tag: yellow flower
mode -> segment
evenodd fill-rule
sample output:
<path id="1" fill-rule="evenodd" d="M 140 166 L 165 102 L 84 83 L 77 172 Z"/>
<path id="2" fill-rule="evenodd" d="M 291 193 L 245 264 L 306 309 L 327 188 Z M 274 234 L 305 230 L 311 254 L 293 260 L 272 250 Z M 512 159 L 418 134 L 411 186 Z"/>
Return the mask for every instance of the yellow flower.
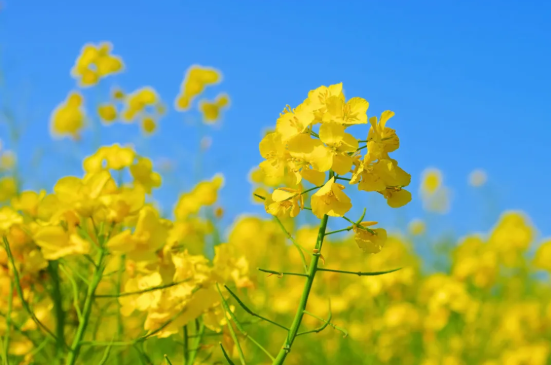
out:
<path id="1" fill-rule="evenodd" d="M 93 86 L 102 78 L 115 73 L 121 72 L 124 67 L 123 60 L 118 56 L 111 55 L 112 44 L 108 42 L 103 42 L 97 45 L 91 44 L 85 44 L 71 71 L 71 75 L 79 81 L 79 85 L 83 87 Z"/>
<path id="2" fill-rule="evenodd" d="M 327 112 L 323 116 L 323 122 L 332 122 L 341 124 L 344 126 L 359 124 L 366 124 L 368 120 L 367 115 L 369 104 L 365 99 L 358 97 L 354 97 L 345 102 L 344 95 L 340 96 L 331 96 L 326 101 Z"/>
<path id="3" fill-rule="evenodd" d="M 111 98 L 117 101 L 120 101 L 124 99 L 125 95 L 124 91 L 121 88 L 117 87 L 116 87 L 111 90 Z"/>
<path id="4" fill-rule="evenodd" d="M 350 198 L 341 190 L 344 190 L 344 186 L 335 182 L 334 176 L 329 181 L 312 196 L 311 201 L 311 206 L 313 214 L 320 219 L 325 215 L 336 217 L 341 217 L 352 208 L 352 204 Z"/>
<path id="5" fill-rule="evenodd" d="M 211 124 L 217 121 L 220 117 L 221 110 L 229 105 L 229 97 L 225 94 L 219 94 L 214 101 L 201 100 L 199 103 L 199 109 L 203 115 L 203 119 L 206 124 Z"/>
<path id="6" fill-rule="evenodd" d="M 370 118 L 369 121 L 371 125 L 368 133 L 367 144 L 369 153 L 368 161 L 372 161 L 378 158 L 383 154 L 387 154 L 396 150 L 399 148 L 399 139 L 394 129 L 388 128 L 386 125 L 389 119 L 393 117 L 395 113 L 389 110 L 382 112 L 381 117 L 379 122 L 376 116 Z"/>
<path id="7" fill-rule="evenodd" d="M 96 153 L 84 159 L 83 164 L 84 170 L 89 173 L 103 171 L 101 170 L 108 169 L 120 170 L 132 165 L 136 155 L 132 147 L 121 147 L 118 143 L 111 146 L 103 146 L 98 149 Z"/>
<path id="8" fill-rule="evenodd" d="M 133 122 L 137 118 L 144 114 L 147 108 L 156 106 L 159 102 L 159 97 L 157 93 L 153 88 L 149 87 L 143 87 L 126 96 L 124 109 L 121 113 L 123 121 L 129 123 Z"/>
<path id="9" fill-rule="evenodd" d="M 548 239 L 539 246 L 536 252 L 533 263 L 534 267 L 551 272 L 551 239 Z"/>
<path id="10" fill-rule="evenodd" d="M 425 170 L 422 174 L 421 192 L 428 194 L 433 194 L 441 187 L 443 178 L 442 179 L 442 174 L 440 170 L 434 168 L 430 168 Z"/>
<path id="11" fill-rule="evenodd" d="M 66 231 L 62 226 L 48 226 L 38 228 L 33 237 L 36 244 L 41 248 L 45 260 L 56 260 L 62 257 L 71 255 L 84 254 L 88 253 L 90 248 L 90 242 L 83 238 L 76 232 L 72 232 Z"/>
<path id="12" fill-rule="evenodd" d="M 280 188 L 275 190 L 271 195 L 269 195 L 265 201 L 265 208 L 267 212 L 279 218 L 296 217 L 299 213 L 304 204 L 303 201 L 303 195 L 301 195 L 301 191 L 288 188 Z"/>
<path id="13" fill-rule="evenodd" d="M 145 191 L 141 185 L 137 185 L 133 187 L 122 187 L 117 191 L 111 194 L 107 194 L 100 197 L 100 201 L 106 208 L 104 219 L 109 222 L 114 222 L 119 223 L 129 216 L 134 215 L 144 206 L 145 200 Z"/>
<path id="14" fill-rule="evenodd" d="M 288 142 L 288 150 L 291 157 L 289 165 L 296 178 L 295 184 L 299 184 L 302 178 L 316 185 L 321 185 L 325 179 L 325 172 L 329 170 L 333 162 L 333 156 L 330 150 L 326 148 L 320 140 L 312 138 L 306 134 L 299 134 Z"/>
<path id="15" fill-rule="evenodd" d="M 185 220 L 190 215 L 198 213 L 201 207 L 212 205 L 218 200 L 218 190 L 224 185 L 224 178 L 222 174 L 217 174 L 209 181 L 203 181 L 197 184 L 191 192 L 182 194 L 179 199 L 174 209 L 174 214 L 178 220 Z"/>
<path id="16" fill-rule="evenodd" d="M 331 85 L 329 87 L 321 86 L 316 89 L 312 90 L 308 93 L 307 103 L 310 109 L 315 111 L 317 121 L 321 121 L 323 117 L 323 114 L 327 112 L 327 103 L 330 98 L 335 97 L 344 99 L 344 95 L 342 91 L 342 83 Z"/>
<path id="17" fill-rule="evenodd" d="M 3 202 L 8 201 L 17 194 L 17 182 L 15 178 L 11 176 L 6 176 L 8 177 L 0 178 L 0 202 Z"/>
<path id="18" fill-rule="evenodd" d="M 162 291 L 158 290 L 153 290 L 137 295 L 125 296 L 118 299 L 121 306 L 121 314 L 127 317 L 131 315 L 135 310 L 146 311 L 158 304 L 162 296 Z M 162 278 L 159 272 L 155 272 L 151 273 L 143 274 L 127 280 L 124 286 L 125 292 L 139 291 L 143 291 L 162 284 Z"/>
<path id="19" fill-rule="evenodd" d="M 314 115 L 307 105 L 301 104 L 294 110 L 283 113 L 277 121 L 276 124 L 276 132 L 280 134 L 282 141 L 286 141 L 306 131 L 306 129 L 314 122 Z"/>
<path id="20" fill-rule="evenodd" d="M 51 115 L 50 122 L 50 129 L 52 135 L 61 137 L 66 136 L 70 136 L 75 139 L 79 139 L 79 133 L 85 124 L 85 118 L 84 109 L 82 108 L 83 98 L 80 93 L 73 91 L 68 96 L 65 101 L 58 106 Z"/>
<path id="21" fill-rule="evenodd" d="M 99 199 L 102 195 L 116 191 L 116 186 L 108 171 L 101 171 L 94 173 L 89 173 L 82 179 L 75 177 L 68 176 L 59 180 L 54 187 L 55 195 L 60 203 L 68 208 L 73 209 L 82 216 L 86 217 L 90 217 L 99 209 L 101 209 L 101 203 Z"/>
<path id="22" fill-rule="evenodd" d="M 114 236 L 108 241 L 107 246 L 112 252 L 119 254 L 126 254 L 128 258 L 137 261 L 149 261 L 155 258 L 155 253 L 166 244 L 166 240 L 168 235 L 168 231 L 170 227 L 169 222 L 160 218 L 156 210 L 150 206 L 146 206 L 140 210 L 138 220 L 134 232 L 126 230 Z"/>
<path id="23" fill-rule="evenodd" d="M 21 211 L 30 216 L 33 217 L 37 216 L 38 212 L 38 208 L 40 203 L 47 193 L 43 189 L 39 193 L 32 191 L 25 191 L 16 196 L 12 198 L 11 203 L 12 207 L 17 210 Z"/>
<path id="24" fill-rule="evenodd" d="M 270 177 L 283 177 L 285 172 L 287 153 L 281 137 L 278 133 L 268 133 L 261 141 L 259 145 L 260 154 L 266 160 L 260 163 L 260 167 L 265 174 Z"/>
<path id="25" fill-rule="evenodd" d="M 354 238 L 359 247 L 365 252 L 374 254 L 380 252 L 385 243 L 387 238 L 387 234 L 386 230 L 382 228 L 372 229 L 368 230 L 355 226 L 353 228 L 355 234 Z M 377 222 L 366 221 L 359 224 L 363 227 L 368 227 L 377 224 Z"/>
<path id="26" fill-rule="evenodd" d="M 135 164 L 130 166 L 130 170 L 131 174 L 134 179 L 134 183 L 142 186 L 148 194 L 151 194 L 152 189 L 161 186 L 162 179 L 159 173 L 151 171 L 153 166 L 151 160 L 144 157 L 140 157 Z"/>
<path id="27" fill-rule="evenodd" d="M 388 188 L 381 193 L 385 198 L 389 206 L 393 208 L 398 208 L 403 206 L 410 202 L 412 198 L 412 196 L 410 192 L 404 189 Z"/>
<path id="28" fill-rule="evenodd" d="M 331 169 L 341 175 L 347 174 L 351 170 L 353 163 L 353 157 L 347 154 L 350 152 L 355 152 L 358 148 L 358 141 L 351 134 L 345 133 L 345 127 L 336 123 L 325 123 L 320 126 L 319 135 L 321 141 L 326 144 L 332 155 L 332 160 Z"/>
<path id="29" fill-rule="evenodd" d="M 176 97 L 175 104 L 176 111 L 185 111 L 189 109 L 194 98 L 202 93 L 207 86 L 219 83 L 222 77 L 220 71 L 213 68 L 196 65 L 192 65 L 187 71 L 181 86 L 180 94 Z"/>
<path id="30" fill-rule="evenodd" d="M 23 219 L 15 210 L 8 206 L 0 207 L 0 235 L 6 234 L 9 229 L 14 225 L 23 223 Z"/>
<path id="31" fill-rule="evenodd" d="M 144 132 L 144 133 L 148 135 L 153 133 L 156 129 L 157 125 L 156 126 L 156 121 L 151 117 L 148 116 L 143 119 L 142 120 L 142 129 Z"/>
<path id="32" fill-rule="evenodd" d="M 411 181 L 411 176 L 397 165 L 397 161 L 389 158 L 382 158 L 374 162 L 366 163 L 367 159 L 360 163 L 358 163 L 356 168 L 354 171 L 350 184 L 354 184 L 359 182 L 358 187 L 359 190 L 368 191 L 383 191 L 388 187 L 403 187 L 409 185 Z"/>
<path id="33" fill-rule="evenodd" d="M 117 112 L 116 107 L 112 104 L 107 103 L 109 104 L 103 104 L 98 107 L 98 113 L 100 117 L 104 122 L 109 123 L 110 123 L 116 120 L 117 116 Z"/>
<path id="34" fill-rule="evenodd" d="M 410 222 L 408 227 L 411 234 L 415 236 L 422 235 L 426 230 L 426 226 L 424 221 L 420 219 L 415 219 Z"/>

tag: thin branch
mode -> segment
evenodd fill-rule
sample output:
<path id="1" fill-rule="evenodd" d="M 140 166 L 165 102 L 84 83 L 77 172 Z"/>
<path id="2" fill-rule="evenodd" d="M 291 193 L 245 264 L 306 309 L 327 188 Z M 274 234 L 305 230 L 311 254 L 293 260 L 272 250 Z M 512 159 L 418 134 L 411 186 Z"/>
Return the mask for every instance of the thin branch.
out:
<path id="1" fill-rule="evenodd" d="M 14 275 L 16 290 L 24 308 L 31 317 L 38 327 L 42 328 L 51 338 L 58 342 L 57 338 L 51 330 L 49 329 L 38 319 L 26 300 L 25 300 L 21 286 L 19 274 L 15 264 L 15 261 L 12 254 L 9 243 L 5 235 L 3 239 L 10 263 L 11 263 Z M 65 347 L 68 346 L 64 343 Z"/>
<path id="2" fill-rule="evenodd" d="M 185 279 L 187 280 L 184 280 L 167 284 L 156 286 L 142 290 L 137 291 L 125 292 L 117 294 L 113 294 L 95 295 L 96 298 L 115 298 L 133 295 L 143 294 L 144 293 L 152 291 L 160 290 L 181 284 L 182 283 L 189 281 L 189 279 Z"/>
<path id="3" fill-rule="evenodd" d="M 219 287 L 218 282 L 216 285 L 219 293 L 222 299 L 222 304 L 224 308 L 225 312 L 229 313 L 230 316 L 237 328 L 244 336 L 244 337 L 248 339 L 267 355 L 273 362 L 275 359 L 264 347 L 250 336 L 248 334 L 244 329 L 241 324 L 237 319 L 235 315 L 231 310 L 226 300 L 222 294 Z"/>
<path id="4" fill-rule="evenodd" d="M 327 320 L 323 321 L 324 323 L 322 326 L 316 329 L 302 332 L 297 334 L 297 336 L 304 335 L 311 333 L 318 333 L 322 331 L 330 324 L 332 317 L 332 313 L 330 299 L 328 303 L 329 314 Z"/>
<path id="5" fill-rule="evenodd" d="M 73 305 L 77 314 L 78 321 L 82 321 L 82 312 L 81 312 L 78 300 L 78 287 L 74 279 L 70 274 L 63 264 L 59 266 L 60 268 L 65 274 L 71 283 L 73 292 Z"/>
<path id="6" fill-rule="evenodd" d="M 349 271 L 337 270 L 321 268 L 318 268 L 318 271 L 322 271 L 339 273 L 344 274 L 349 274 L 361 276 L 376 276 L 394 272 L 395 272 L 402 269 L 400 268 L 386 271 L 368 272 L 363 272 L 357 271 L 359 272 Z"/>
<path id="7" fill-rule="evenodd" d="M 219 344 L 223 353 L 224 356 L 227 361 L 230 365 L 235 365 L 231 359 L 230 359 L 223 346 L 221 342 Z"/>
<path id="8" fill-rule="evenodd" d="M 236 300 L 245 311 L 251 315 L 261 319 L 270 323 L 287 331 L 289 331 L 290 330 L 286 327 L 278 323 L 259 315 L 251 311 L 238 297 L 235 293 L 229 289 L 227 285 L 223 285 L 228 291 Z"/>
<path id="9" fill-rule="evenodd" d="M 342 337 L 346 337 L 348 336 L 348 332 L 344 329 L 334 324 L 329 322 L 322 318 L 312 313 L 305 310 L 304 309 L 304 313 L 309 315 L 323 322 L 337 330 L 343 333 L 344 336 Z"/>
<path id="10" fill-rule="evenodd" d="M 279 277 L 283 277 L 285 275 L 294 276 L 309 277 L 307 276 L 309 275 L 300 273 L 284 272 L 279 272 L 271 270 L 259 268 L 257 268 L 259 271 L 271 274 L 276 275 Z"/>
<path id="11" fill-rule="evenodd" d="M 277 216 L 273 216 L 282 230 L 287 237 L 289 239 L 299 252 L 303 265 L 304 269 L 307 274 L 308 271 L 308 266 L 306 262 L 306 259 L 301 247 L 300 246 L 289 232 L 284 226 L 281 221 Z"/>

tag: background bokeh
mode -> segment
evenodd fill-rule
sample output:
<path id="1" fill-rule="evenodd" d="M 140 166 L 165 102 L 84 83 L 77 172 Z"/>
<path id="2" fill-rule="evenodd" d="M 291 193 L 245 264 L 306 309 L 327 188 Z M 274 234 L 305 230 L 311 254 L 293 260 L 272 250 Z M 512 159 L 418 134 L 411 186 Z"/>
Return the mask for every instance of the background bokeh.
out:
<path id="1" fill-rule="evenodd" d="M 512 1 L 412 2 L 351 1 L 343 2 L 210 1 L 116 2 L 101 0 L 92 2 L 40 1 L 3 1 L 0 22 L 0 38 L 3 81 L 0 103 L 14 114 L 17 122 L 28 125 L 18 150 L 21 167 L 34 178 L 26 180 L 28 187 L 50 189 L 63 172 L 81 174 L 80 157 L 92 152 L 91 143 L 78 145 L 67 139 L 52 147 L 48 130 L 48 117 L 74 83 L 68 73 L 83 43 L 110 40 L 126 63 L 126 72 L 103 82 L 91 95 L 100 100 L 114 83 L 130 90 L 143 85 L 153 85 L 170 106 L 176 95 L 185 70 L 193 63 L 222 69 L 225 81 L 215 89 L 207 90 L 207 97 L 226 90 L 233 101 L 221 125 L 204 132 L 212 136 L 213 143 L 202 169 L 203 178 L 220 171 L 225 174 L 228 194 L 220 194 L 227 213 L 223 221 L 227 226 L 237 214 L 264 210 L 249 203 L 251 190 L 247 178 L 250 168 L 259 162 L 257 142 L 264 128 L 272 125 L 285 104 L 297 105 L 309 89 L 343 81 L 347 94 L 364 96 L 371 103 L 370 116 L 389 108 L 397 113 L 392 125 L 399 130 L 404 148 L 396 153 L 403 167 L 413 175 L 412 192 L 418 187 L 421 172 L 430 165 L 441 169 L 452 192 L 451 212 L 438 219 L 438 230 L 459 234 L 489 228 L 503 209 L 526 210 L 543 235 L 551 233 L 550 192 L 544 187 L 551 175 L 548 168 L 549 110 L 551 72 L 549 68 L 551 28 L 546 20 L 551 13 L 551 6 L 543 1 L 521 2 Z M 194 158 L 198 149 L 197 128 L 190 126 L 195 116 L 170 111 L 160 124 L 158 133 L 144 143 L 137 128 L 113 127 L 101 136 L 101 143 L 132 142 L 140 152 L 149 152 L 156 161 L 171 160 L 175 175 L 155 196 L 167 206 L 182 188 L 190 188 L 197 178 L 184 161 Z M 424 215 L 419 198 L 397 215 L 377 196 L 369 203 L 387 226 L 403 226 L 409 219 Z M 484 200 L 467 185 L 467 175 L 475 168 L 483 168 L 489 177 Z M 30 163 L 39 157 L 40 165 Z"/>

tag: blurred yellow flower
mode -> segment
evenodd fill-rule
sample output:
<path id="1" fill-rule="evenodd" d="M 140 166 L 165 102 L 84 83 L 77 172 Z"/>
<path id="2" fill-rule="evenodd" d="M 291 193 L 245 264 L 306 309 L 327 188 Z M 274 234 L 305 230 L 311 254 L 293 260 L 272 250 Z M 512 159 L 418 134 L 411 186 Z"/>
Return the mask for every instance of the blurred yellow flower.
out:
<path id="1" fill-rule="evenodd" d="M 111 55 L 112 44 L 108 42 L 103 42 L 97 45 L 89 43 L 84 45 L 71 71 L 71 75 L 78 80 L 80 87 L 87 87 L 92 86 L 98 83 L 100 79 L 112 74 L 117 73 L 122 71 L 124 67 L 123 60 L 118 56 Z"/>
<path id="2" fill-rule="evenodd" d="M 221 110 L 227 108 L 229 105 L 229 98 L 227 94 L 219 94 L 214 101 L 202 100 L 199 101 L 199 109 L 203 116 L 203 121 L 207 124 L 212 124 L 220 119 Z"/>
<path id="3" fill-rule="evenodd" d="M 98 113 L 102 121 L 106 122 L 107 123 L 111 123 L 116 120 L 118 115 L 117 112 L 115 105 L 108 103 L 106 104 L 101 104 L 98 108 Z"/>
<path id="4" fill-rule="evenodd" d="M 0 178 L 0 202 L 3 202 L 8 201 L 17 194 L 17 182 L 15 178 L 11 176 L 6 176 L 8 177 Z"/>
<path id="5" fill-rule="evenodd" d="M 426 230 L 426 226 L 424 221 L 420 219 L 415 219 L 410 222 L 408 227 L 411 234 L 415 236 L 424 234 Z"/>
<path id="6" fill-rule="evenodd" d="M 193 100 L 204 91 L 207 86 L 219 83 L 222 77 L 221 72 L 213 68 L 196 65 L 192 65 L 187 71 L 181 85 L 180 92 L 175 101 L 175 109 L 179 111 L 185 111 L 189 109 Z"/>
<path id="7" fill-rule="evenodd" d="M 50 119 L 50 130 L 52 135 L 60 137 L 69 136 L 75 139 L 79 139 L 79 133 L 85 124 L 85 113 L 83 107 L 84 100 L 82 96 L 79 92 L 73 91 L 67 96 L 66 100 L 57 107 L 53 112 Z"/>
<path id="8" fill-rule="evenodd" d="M 422 174 L 421 183 L 421 192 L 428 194 L 433 194 L 441 187 L 443 178 L 442 177 L 442 172 L 435 168 L 429 168 L 424 170 Z"/>

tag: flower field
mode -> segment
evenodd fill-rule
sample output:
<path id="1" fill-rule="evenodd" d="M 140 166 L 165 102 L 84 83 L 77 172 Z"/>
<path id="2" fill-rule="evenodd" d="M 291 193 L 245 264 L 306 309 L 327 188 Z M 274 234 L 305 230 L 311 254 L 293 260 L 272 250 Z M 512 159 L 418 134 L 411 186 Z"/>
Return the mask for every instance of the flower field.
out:
<path id="1" fill-rule="evenodd" d="M 80 173 L 63 172 L 63 163 L 55 170 L 56 184 L 30 190 L 17 145 L 22 132 L 20 121 L 5 116 L 0 131 L 0 354 L 2 365 L 53 364 L 176 365 L 237 364 L 542 365 L 551 363 L 551 293 L 547 272 L 551 271 L 551 240 L 542 240 L 526 212 L 504 210 L 490 230 L 434 239 L 430 234 L 436 224 L 425 217 L 409 221 L 408 229 L 397 230 L 379 223 L 379 210 L 371 208 L 364 197 L 373 196 L 398 213 L 416 199 L 422 202 L 424 211 L 442 215 L 449 211 L 452 197 L 441 170 L 428 167 L 419 177 L 408 173 L 396 155 L 415 146 L 394 124 L 400 111 L 385 110 L 377 114 L 363 95 L 349 95 L 342 83 L 316 85 L 302 91 L 302 103 L 286 105 L 254 142 L 258 165 L 250 167 L 250 199 L 262 212 L 228 217 L 220 195 L 231 194 L 225 183 L 233 177 L 223 169 L 209 177 L 196 179 L 190 189 L 179 189 L 177 199 L 161 201 L 156 194 L 166 186 L 171 173 L 148 153 L 168 147 L 158 144 L 143 148 L 121 141 L 102 143 L 115 127 L 139 133 L 144 142 L 159 132 L 167 113 L 198 114 L 200 151 L 181 163 L 200 170 L 210 153 L 209 129 L 219 125 L 235 102 L 225 88 L 223 71 L 214 65 L 187 65 L 182 69 L 183 78 L 174 82 L 177 95 L 163 95 L 151 84 L 129 89 L 117 80 L 131 68 L 115 44 L 108 42 L 84 43 L 69 71 L 72 85 L 47 120 L 51 144 L 93 145 L 78 156 Z M 476 169 L 468 178 L 472 190 L 487 186 L 487 172 Z M 418 250 L 430 241 L 430 256 Z M 409 188 L 413 181 L 421 182 L 419 192 Z"/>

